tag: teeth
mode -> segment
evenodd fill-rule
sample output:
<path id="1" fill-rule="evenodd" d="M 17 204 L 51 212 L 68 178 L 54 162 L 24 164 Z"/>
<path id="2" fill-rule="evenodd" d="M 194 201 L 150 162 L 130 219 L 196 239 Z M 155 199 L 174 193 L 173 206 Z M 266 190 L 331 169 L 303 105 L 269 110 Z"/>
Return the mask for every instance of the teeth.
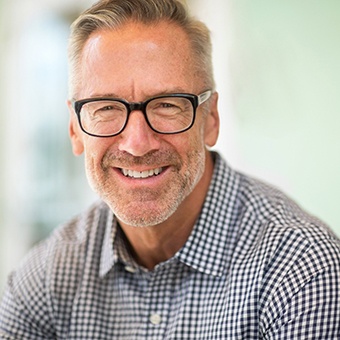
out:
<path id="1" fill-rule="evenodd" d="M 126 169 L 121 169 L 122 172 L 124 176 L 138 179 L 141 178 L 146 178 L 159 175 L 162 171 L 164 169 L 160 168 L 155 169 L 149 170 L 139 172 L 139 171 L 130 170 Z"/>

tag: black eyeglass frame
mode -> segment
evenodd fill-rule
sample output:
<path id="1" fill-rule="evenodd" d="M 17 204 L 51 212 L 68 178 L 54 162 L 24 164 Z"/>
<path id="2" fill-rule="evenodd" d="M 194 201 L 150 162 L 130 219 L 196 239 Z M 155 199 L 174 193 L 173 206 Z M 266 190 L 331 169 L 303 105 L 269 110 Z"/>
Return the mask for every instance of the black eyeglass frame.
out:
<path id="1" fill-rule="evenodd" d="M 176 134 L 184 132 L 190 129 L 194 124 L 196 117 L 196 111 L 198 106 L 202 104 L 210 98 L 212 94 L 212 90 L 207 90 L 198 95 L 193 94 L 189 93 L 173 93 L 152 97 L 143 102 L 129 102 L 123 99 L 110 97 L 97 97 L 84 99 L 75 101 L 77 100 L 72 101 L 72 105 L 77 116 L 79 125 L 82 131 L 87 134 L 94 137 L 105 138 L 113 137 L 118 135 L 123 132 L 128 123 L 129 117 L 132 111 L 142 111 L 145 119 L 149 127 L 155 132 L 161 134 Z M 159 131 L 152 126 L 149 120 L 146 112 L 146 108 L 149 103 L 150 102 L 156 99 L 166 98 L 168 97 L 179 97 L 187 99 L 191 102 L 193 109 L 193 115 L 191 124 L 187 127 L 182 130 L 167 132 L 163 132 Z M 107 135 L 99 135 L 91 133 L 85 130 L 82 124 L 81 119 L 81 110 L 84 105 L 91 102 L 104 101 L 106 100 L 109 101 L 116 101 L 123 104 L 126 107 L 127 111 L 125 123 L 119 131 L 113 134 Z"/>

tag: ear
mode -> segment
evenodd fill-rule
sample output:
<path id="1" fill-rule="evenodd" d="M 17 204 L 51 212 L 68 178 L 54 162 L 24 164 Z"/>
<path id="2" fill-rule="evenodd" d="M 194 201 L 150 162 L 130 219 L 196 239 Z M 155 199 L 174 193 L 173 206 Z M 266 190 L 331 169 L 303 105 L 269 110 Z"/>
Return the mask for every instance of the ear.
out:
<path id="1" fill-rule="evenodd" d="M 78 156 L 82 154 L 84 150 L 84 146 L 82 136 L 83 138 L 83 135 L 78 122 L 77 117 L 75 113 L 72 105 L 70 101 L 68 99 L 67 104 L 70 113 L 69 126 L 69 135 L 71 140 L 72 148 L 74 155 Z"/>
<path id="2" fill-rule="evenodd" d="M 205 132 L 204 137 L 205 143 L 208 147 L 212 147 L 216 144 L 219 133 L 220 122 L 218 110 L 218 94 L 219 93 L 215 92 L 210 99 L 210 107 L 206 117 L 205 126 Z"/>

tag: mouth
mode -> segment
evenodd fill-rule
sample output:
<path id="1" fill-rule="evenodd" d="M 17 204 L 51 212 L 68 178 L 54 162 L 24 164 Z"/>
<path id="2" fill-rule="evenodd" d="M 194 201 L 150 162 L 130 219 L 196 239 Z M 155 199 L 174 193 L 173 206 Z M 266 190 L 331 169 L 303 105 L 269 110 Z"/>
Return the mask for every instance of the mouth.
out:
<path id="1" fill-rule="evenodd" d="M 122 169 L 124 168 L 120 169 L 122 174 L 126 177 L 137 179 L 144 179 L 156 176 L 163 172 L 163 168 L 159 168 L 148 170 L 142 171 L 138 171 L 127 169 Z"/>

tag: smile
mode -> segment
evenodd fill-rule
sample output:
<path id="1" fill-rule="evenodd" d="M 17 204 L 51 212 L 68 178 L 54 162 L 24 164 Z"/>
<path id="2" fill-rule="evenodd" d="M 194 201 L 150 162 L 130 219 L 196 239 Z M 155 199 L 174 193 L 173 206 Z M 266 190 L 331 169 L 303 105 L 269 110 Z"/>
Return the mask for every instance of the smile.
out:
<path id="1" fill-rule="evenodd" d="M 121 169 L 122 174 L 127 177 L 138 179 L 142 178 L 143 179 L 159 175 L 163 170 L 162 168 L 155 168 L 157 169 L 153 169 L 144 171 L 137 171 L 126 169 Z"/>

